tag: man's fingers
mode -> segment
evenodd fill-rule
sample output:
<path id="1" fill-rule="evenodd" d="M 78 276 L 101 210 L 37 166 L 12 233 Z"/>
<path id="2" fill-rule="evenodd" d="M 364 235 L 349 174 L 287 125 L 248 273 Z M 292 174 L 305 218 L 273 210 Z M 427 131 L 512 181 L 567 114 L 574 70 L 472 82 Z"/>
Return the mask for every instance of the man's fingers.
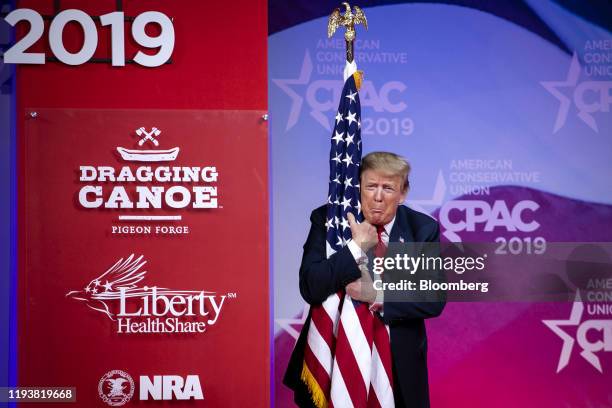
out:
<path id="1" fill-rule="evenodd" d="M 347 215 L 348 223 L 349 221 L 349 225 L 352 229 L 356 224 L 356 221 L 354 216 L 353 214 L 349 212 Z"/>
<path id="2" fill-rule="evenodd" d="M 361 290 L 361 283 L 360 279 L 357 280 L 352 282 L 346 285 L 346 291 L 352 299 L 358 297 Z"/>

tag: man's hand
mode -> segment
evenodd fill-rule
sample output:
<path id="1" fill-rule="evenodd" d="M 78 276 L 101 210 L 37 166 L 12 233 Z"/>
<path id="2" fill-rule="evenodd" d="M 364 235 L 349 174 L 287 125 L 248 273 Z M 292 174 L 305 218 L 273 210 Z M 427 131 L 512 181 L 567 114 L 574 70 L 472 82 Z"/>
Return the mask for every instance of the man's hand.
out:
<path id="1" fill-rule="evenodd" d="M 352 213 L 348 213 L 347 217 L 349 224 L 351 230 L 352 238 L 363 251 L 366 252 L 377 244 L 378 240 L 378 236 L 375 227 L 367 221 L 363 221 L 362 223 L 357 223 L 356 219 Z"/>
<path id="2" fill-rule="evenodd" d="M 374 289 L 372 279 L 371 279 L 366 265 L 360 265 L 360 269 L 362 273 L 362 277 L 348 284 L 345 288 L 347 293 L 352 299 L 364 302 L 371 304 L 375 302 L 377 294 L 376 290 Z"/>
<path id="3" fill-rule="evenodd" d="M 370 304 L 374 303 L 376 299 L 376 292 L 373 287 L 370 279 L 369 283 L 360 278 L 350 283 L 346 287 L 346 292 L 352 299 Z"/>

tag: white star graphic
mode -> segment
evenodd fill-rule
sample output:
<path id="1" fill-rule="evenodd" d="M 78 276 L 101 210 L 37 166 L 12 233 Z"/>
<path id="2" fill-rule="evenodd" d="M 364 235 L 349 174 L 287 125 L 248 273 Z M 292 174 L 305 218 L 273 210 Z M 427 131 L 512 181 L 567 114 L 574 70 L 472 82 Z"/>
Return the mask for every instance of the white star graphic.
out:
<path id="1" fill-rule="evenodd" d="M 335 118 L 336 122 L 336 124 L 339 124 L 342 120 L 343 118 L 340 112 L 338 112 Z"/>
<path id="2" fill-rule="evenodd" d="M 88 285 L 85 289 L 85 292 L 88 293 L 92 290 L 90 288 Z"/>
<path id="3" fill-rule="evenodd" d="M 339 133 L 337 130 L 334 137 L 332 137 L 332 141 L 333 139 L 336 143 L 336 145 L 344 141 L 343 135 L 344 135 L 343 133 Z"/>
<path id="4" fill-rule="evenodd" d="M 352 113 L 349 109 L 349 112 L 345 119 L 349 122 L 349 126 L 350 126 L 352 122 L 357 122 L 356 115 L 356 113 Z"/>
<path id="5" fill-rule="evenodd" d="M 357 126 L 359 130 L 361 127 L 361 123 L 359 119 L 357 121 Z"/>
<path id="6" fill-rule="evenodd" d="M 332 229 L 334 228 L 333 219 L 328 219 L 325 225 L 327 230 Z"/>
<path id="7" fill-rule="evenodd" d="M 341 163 L 341 154 L 337 153 L 336 153 L 335 157 L 331 160 L 334 161 L 338 162 L 336 163 Z"/>
<path id="8" fill-rule="evenodd" d="M 539 83 L 550 93 L 559 100 L 559 108 L 553 130 L 553 134 L 562 128 L 566 122 L 572 100 L 559 90 L 559 88 L 575 88 L 580 76 L 581 69 L 577 54 L 574 52 L 568 73 L 566 79 L 563 81 L 543 81 Z M 597 132 L 597 126 L 592 117 L 588 114 L 585 116 L 582 112 L 578 115 L 584 122 Z"/>
<path id="9" fill-rule="evenodd" d="M 309 305 L 305 304 L 303 309 L 301 315 L 294 318 L 279 318 L 274 320 L 279 326 L 296 340 L 299 338 L 300 331 L 306 320 L 309 312 Z M 300 326 L 299 329 L 293 328 L 294 325 Z"/>
<path id="10" fill-rule="evenodd" d="M 93 281 L 93 284 L 96 286 L 98 286 L 102 283 L 97 279 Z"/>
<path id="11" fill-rule="evenodd" d="M 347 207 L 351 207 L 351 200 L 344 197 L 342 202 L 341 205 L 343 206 L 343 210 L 345 210 L 346 212 Z M 343 221 L 342 225 L 344 226 L 344 224 L 343 224 L 345 219 L 343 217 Z"/>
<path id="12" fill-rule="evenodd" d="M 352 155 L 349 155 L 347 152 L 345 155 L 345 159 L 341 160 L 346 163 L 347 167 L 353 164 L 352 159 Z"/>
<path id="13" fill-rule="evenodd" d="M 441 169 L 438 174 L 432 197 L 431 199 L 423 200 L 418 200 L 412 199 L 406 200 L 406 203 L 412 208 L 427 214 L 429 211 L 424 207 L 432 207 L 436 208 L 441 206 L 444 200 L 446 192 L 446 186 L 442 171 Z"/>
<path id="14" fill-rule="evenodd" d="M 342 238 L 338 237 L 338 241 L 337 241 L 336 245 L 339 246 L 343 247 L 345 244 L 345 240 Z"/>
<path id="15" fill-rule="evenodd" d="M 350 93 L 346 95 L 346 99 L 347 98 L 350 100 L 349 105 L 352 102 L 356 102 L 355 98 L 357 94 L 357 92 L 352 92 L 354 93 Z"/>
<path id="16" fill-rule="evenodd" d="M 340 178 L 340 174 L 337 174 L 335 179 L 332 180 L 332 182 L 334 182 L 338 184 L 342 184 L 339 178 Z"/>
<path id="17" fill-rule="evenodd" d="M 351 143 L 355 143 L 353 141 L 355 135 L 354 134 L 352 135 L 347 132 L 347 135 L 345 140 L 347 148 Z"/>
<path id="18" fill-rule="evenodd" d="M 577 291 L 570 315 L 570 318 L 566 320 L 543 320 L 542 322 L 563 340 L 563 344 L 557 368 L 557 373 L 559 373 L 569 362 L 575 339 L 558 326 L 577 326 L 580 322 L 584 307 L 580 297 L 579 291 Z M 590 362 L 602 373 L 602 370 L 598 360 L 595 356 L 596 362 L 594 365 L 592 361 L 586 359 Z"/>
<path id="19" fill-rule="evenodd" d="M 105 285 L 103 285 L 105 289 L 105 291 L 111 291 L 112 289 L 112 284 L 107 281 Z"/>
<path id="20" fill-rule="evenodd" d="M 357 203 L 356 207 L 357 209 L 357 214 L 361 213 L 361 207 L 360 200 L 358 200 Z"/>
<path id="21" fill-rule="evenodd" d="M 297 123 L 304 99 L 296 92 L 292 89 L 291 85 L 304 85 L 308 84 L 313 69 L 313 65 L 308 51 L 307 49 L 304 59 L 301 71 L 299 77 L 296 79 L 272 79 L 272 82 L 284 91 L 291 99 L 292 103 L 286 127 L 286 131 L 290 129 Z"/>

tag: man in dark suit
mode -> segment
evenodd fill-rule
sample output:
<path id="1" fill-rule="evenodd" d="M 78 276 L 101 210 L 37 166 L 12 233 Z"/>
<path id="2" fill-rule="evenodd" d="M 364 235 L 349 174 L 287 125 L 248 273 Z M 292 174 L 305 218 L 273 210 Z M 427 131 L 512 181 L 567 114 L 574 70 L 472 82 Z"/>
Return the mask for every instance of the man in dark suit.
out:
<path id="1" fill-rule="evenodd" d="M 310 305 L 319 305 L 330 295 L 344 289 L 353 299 L 367 302 L 372 310 L 389 326 L 393 371 L 393 393 L 396 407 L 429 407 L 427 364 L 427 343 L 424 319 L 440 315 L 445 304 L 443 295 L 421 301 L 383 300 L 372 288 L 372 279 L 362 273 L 364 263 L 368 264 L 368 255 L 382 243 L 385 247 L 397 242 L 406 243 L 439 243 L 439 227 L 437 222 L 428 216 L 403 206 L 408 190 L 409 165 L 402 157 L 386 152 L 373 152 L 362 159 L 360 179 L 361 209 L 365 220 L 358 224 L 350 213 L 348 217 L 353 239 L 339 251 L 327 258 L 326 251 L 326 205 L 315 209 L 310 216 L 311 227 L 304 249 L 300 270 L 299 283 L 301 295 Z M 313 407 L 307 388 L 300 379 L 310 320 L 309 314 L 294 350 L 284 380 L 285 385 L 294 390 L 295 402 L 301 407 Z"/>

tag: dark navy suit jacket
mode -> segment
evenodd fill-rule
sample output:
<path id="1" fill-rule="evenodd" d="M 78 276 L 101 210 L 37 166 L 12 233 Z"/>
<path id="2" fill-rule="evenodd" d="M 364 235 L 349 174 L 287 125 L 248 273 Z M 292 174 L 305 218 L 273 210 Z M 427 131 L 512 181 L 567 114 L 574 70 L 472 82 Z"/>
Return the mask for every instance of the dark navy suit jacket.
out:
<path id="1" fill-rule="evenodd" d="M 439 316 L 445 305 L 443 294 L 438 301 L 410 302 L 384 302 L 382 320 L 389 325 L 394 379 L 394 394 L 396 401 L 396 407 L 429 407 L 429 399 L 427 365 L 427 340 L 424 319 Z M 299 275 L 300 292 L 305 301 L 312 305 L 319 305 L 330 295 L 343 289 L 349 283 L 361 277 L 361 273 L 347 245 L 328 259 L 326 255 L 326 205 L 314 210 L 311 215 L 311 228 L 304 249 Z M 401 205 L 397 209 L 396 218 L 389 237 L 390 244 L 397 242 L 439 242 L 439 227 L 437 222 L 428 216 Z M 300 378 L 310 320 L 309 315 L 302 330 L 290 360 L 283 382 L 294 391 L 295 402 L 301 407 L 313 407 L 308 392 Z"/>

